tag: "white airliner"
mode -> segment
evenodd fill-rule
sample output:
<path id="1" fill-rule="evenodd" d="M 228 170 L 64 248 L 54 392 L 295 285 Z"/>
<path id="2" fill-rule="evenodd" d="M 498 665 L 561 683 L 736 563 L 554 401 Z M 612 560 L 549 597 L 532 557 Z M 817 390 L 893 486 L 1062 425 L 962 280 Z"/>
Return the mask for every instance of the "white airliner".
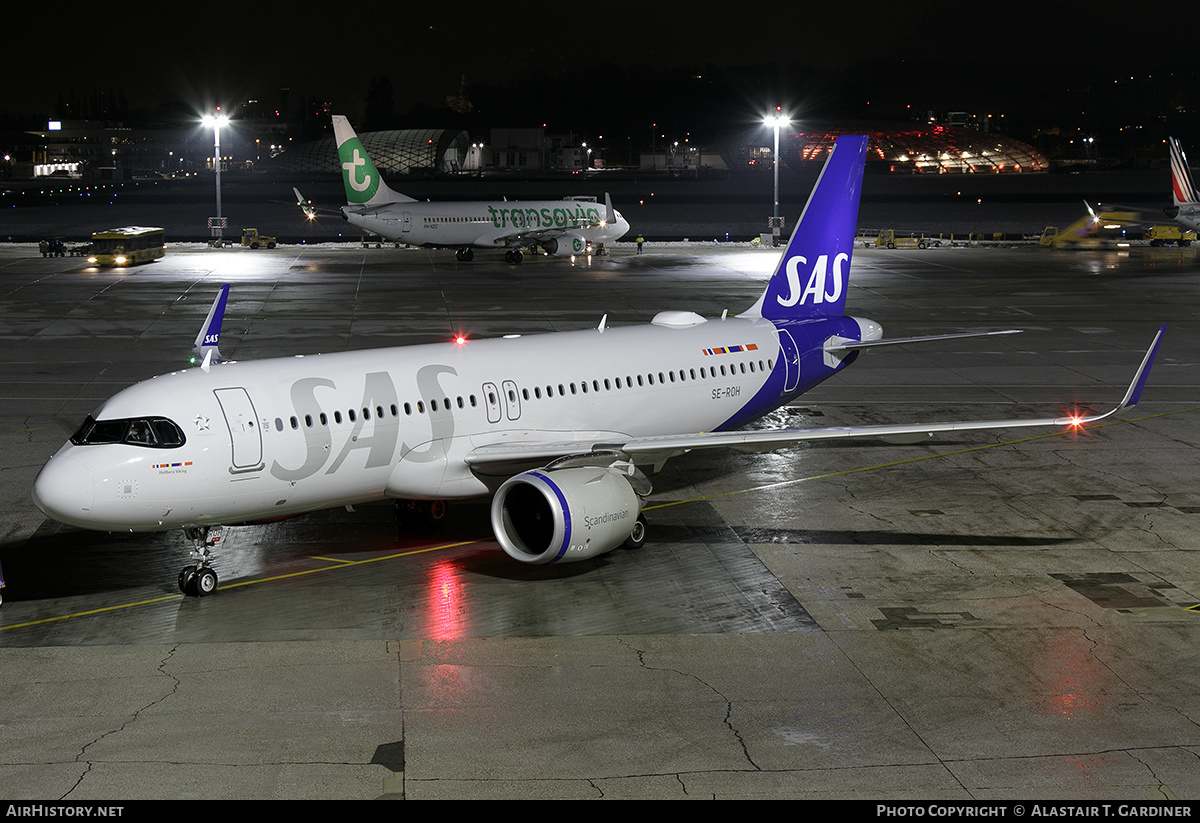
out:
<path id="1" fill-rule="evenodd" d="M 1172 179 L 1172 190 L 1174 205 L 1165 210 L 1166 215 L 1187 228 L 1200 231 L 1200 200 L 1184 153 L 1178 139 L 1170 137 L 1169 141 Z"/>
<path id="2" fill-rule="evenodd" d="M 1165 328 L 1159 330 L 1122 401 L 1109 413 L 1034 419 L 747 431 L 737 429 L 788 402 L 851 364 L 863 349 L 972 335 L 883 340 L 879 323 L 844 315 L 867 138 L 840 137 L 778 265 L 757 302 L 737 317 L 706 318 L 688 311 L 661 311 L 649 325 L 611 328 L 605 323 L 580 331 L 238 362 L 218 362 L 219 327 L 229 286 L 223 288 L 196 343 L 204 365 L 139 382 L 102 403 L 47 463 L 34 483 L 33 502 L 51 518 L 80 527 L 101 530 L 155 531 L 182 528 L 194 544 L 193 561 L 179 574 L 180 589 L 201 596 L 217 587 L 210 549 L 225 525 L 264 522 L 317 510 L 391 498 L 427 502 L 494 494 L 490 516 L 496 540 L 512 558 L 532 564 L 576 561 L 645 542 L 643 503 L 651 488 L 644 472 L 690 450 L 719 447 L 760 450 L 811 440 L 860 437 L 910 443 L 932 433 L 1022 426 L 1073 427 L 1099 420 L 1138 402 Z"/>
<path id="3" fill-rule="evenodd" d="M 606 194 L 603 208 L 592 198 L 572 198 L 553 201 L 445 202 L 419 201 L 388 188 L 345 116 L 333 115 L 332 120 L 348 203 L 339 210 L 345 220 L 367 232 L 412 246 L 455 249 L 458 261 L 471 261 L 474 247 L 493 249 L 506 248 L 506 262 L 521 263 L 523 247 L 537 246 L 552 256 L 579 256 L 622 237 L 629 229 L 629 224 L 612 206 L 611 198 Z M 316 209 L 294 188 L 301 209 L 311 218 L 316 217 Z"/>

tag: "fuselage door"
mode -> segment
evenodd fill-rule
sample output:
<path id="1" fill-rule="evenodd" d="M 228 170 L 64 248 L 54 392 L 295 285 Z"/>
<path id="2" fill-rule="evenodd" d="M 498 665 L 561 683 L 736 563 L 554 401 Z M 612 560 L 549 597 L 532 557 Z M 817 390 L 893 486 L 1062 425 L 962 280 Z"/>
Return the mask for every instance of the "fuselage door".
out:
<path id="1" fill-rule="evenodd" d="M 790 393 L 797 388 L 800 376 L 800 360 L 798 348 L 789 331 L 785 328 L 778 328 L 778 337 L 780 345 L 780 357 L 784 360 L 785 372 L 784 393 Z"/>
<path id="2" fill-rule="evenodd" d="M 514 381 L 507 380 L 502 383 L 503 394 L 503 398 L 506 414 L 509 420 L 515 420 L 519 419 L 521 411 L 519 391 Z"/>
<path id="3" fill-rule="evenodd" d="M 411 213 L 405 210 L 402 214 L 401 227 L 402 233 L 408 233 L 411 229 Z"/>
<path id="4" fill-rule="evenodd" d="M 251 471 L 262 469 L 264 465 L 263 460 L 262 439 L 254 408 L 247 392 L 243 387 L 215 389 L 214 393 L 221 407 L 230 434 L 232 446 L 232 461 L 231 470 L 236 472 Z"/>
<path id="5" fill-rule="evenodd" d="M 500 422 L 501 418 L 501 403 L 500 392 L 494 383 L 487 382 L 482 386 L 487 414 L 488 422 L 494 424 Z"/>

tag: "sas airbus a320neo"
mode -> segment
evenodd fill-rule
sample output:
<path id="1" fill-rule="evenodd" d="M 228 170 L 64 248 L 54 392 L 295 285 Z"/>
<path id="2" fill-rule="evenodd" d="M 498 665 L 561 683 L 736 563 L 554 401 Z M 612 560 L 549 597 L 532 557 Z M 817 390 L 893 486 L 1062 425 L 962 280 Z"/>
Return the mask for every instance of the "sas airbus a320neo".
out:
<path id="1" fill-rule="evenodd" d="M 848 367 L 863 349 L 964 335 L 883 340 L 879 323 L 844 314 L 867 138 L 843 136 L 836 144 L 777 267 L 757 301 L 736 317 L 706 318 L 689 311 L 663 311 L 645 326 L 593 328 L 561 333 L 239 362 L 220 362 L 215 353 L 228 285 L 223 289 L 197 342 L 205 364 L 140 382 L 103 402 L 43 468 L 34 485 L 33 500 L 51 518 L 87 529 L 153 531 L 182 528 L 195 543 L 194 560 L 179 573 L 181 590 L 203 596 L 218 586 L 209 549 L 221 525 L 253 523 L 387 498 L 433 502 L 492 494 L 491 521 L 496 539 L 507 554 L 525 563 L 559 563 L 587 559 L 647 539 L 642 507 L 651 487 L 645 473 L 690 450 L 721 447 L 761 449 L 834 438 L 875 438 L 904 443 L 938 432 L 1025 426 L 1066 428 L 1090 423 L 1137 403 L 1164 330 L 1158 331 L 1121 403 L 1105 414 L 1034 419 L 746 431 L 739 429 Z"/>

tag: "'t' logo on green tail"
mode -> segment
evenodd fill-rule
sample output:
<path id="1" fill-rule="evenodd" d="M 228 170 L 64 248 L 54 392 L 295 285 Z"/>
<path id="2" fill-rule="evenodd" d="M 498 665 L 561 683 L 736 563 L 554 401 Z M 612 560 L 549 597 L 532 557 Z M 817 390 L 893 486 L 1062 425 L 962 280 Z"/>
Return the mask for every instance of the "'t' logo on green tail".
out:
<path id="1" fill-rule="evenodd" d="M 339 159 L 344 170 L 344 181 L 348 202 L 356 204 L 366 203 L 373 198 L 379 187 L 380 178 L 377 170 L 365 151 L 356 135 L 338 147 Z"/>

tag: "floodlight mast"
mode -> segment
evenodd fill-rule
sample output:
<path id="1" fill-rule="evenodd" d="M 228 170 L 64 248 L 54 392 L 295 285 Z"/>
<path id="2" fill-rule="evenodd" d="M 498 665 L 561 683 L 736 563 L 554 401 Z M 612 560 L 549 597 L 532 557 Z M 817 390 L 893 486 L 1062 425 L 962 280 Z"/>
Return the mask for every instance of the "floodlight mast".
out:
<path id="1" fill-rule="evenodd" d="M 764 117 L 764 124 L 773 127 L 774 139 L 773 155 L 774 201 L 773 214 L 771 220 L 772 242 L 773 246 L 778 247 L 781 243 L 781 231 L 782 225 L 779 213 L 779 133 L 780 127 L 790 124 L 790 119 L 782 113 L 780 106 L 776 106 L 774 112 Z"/>
<path id="2" fill-rule="evenodd" d="M 220 129 L 228 124 L 228 117 L 217 108 L 215 114 L 205 114 L 202 119 L 202 124 L 213 128 L 214 136 L 214 162 L 216 197 L 216 221 L 213 227 L 214 236 L 219 242 L 223 237 L 223 225 L 221 189 Z"/>

